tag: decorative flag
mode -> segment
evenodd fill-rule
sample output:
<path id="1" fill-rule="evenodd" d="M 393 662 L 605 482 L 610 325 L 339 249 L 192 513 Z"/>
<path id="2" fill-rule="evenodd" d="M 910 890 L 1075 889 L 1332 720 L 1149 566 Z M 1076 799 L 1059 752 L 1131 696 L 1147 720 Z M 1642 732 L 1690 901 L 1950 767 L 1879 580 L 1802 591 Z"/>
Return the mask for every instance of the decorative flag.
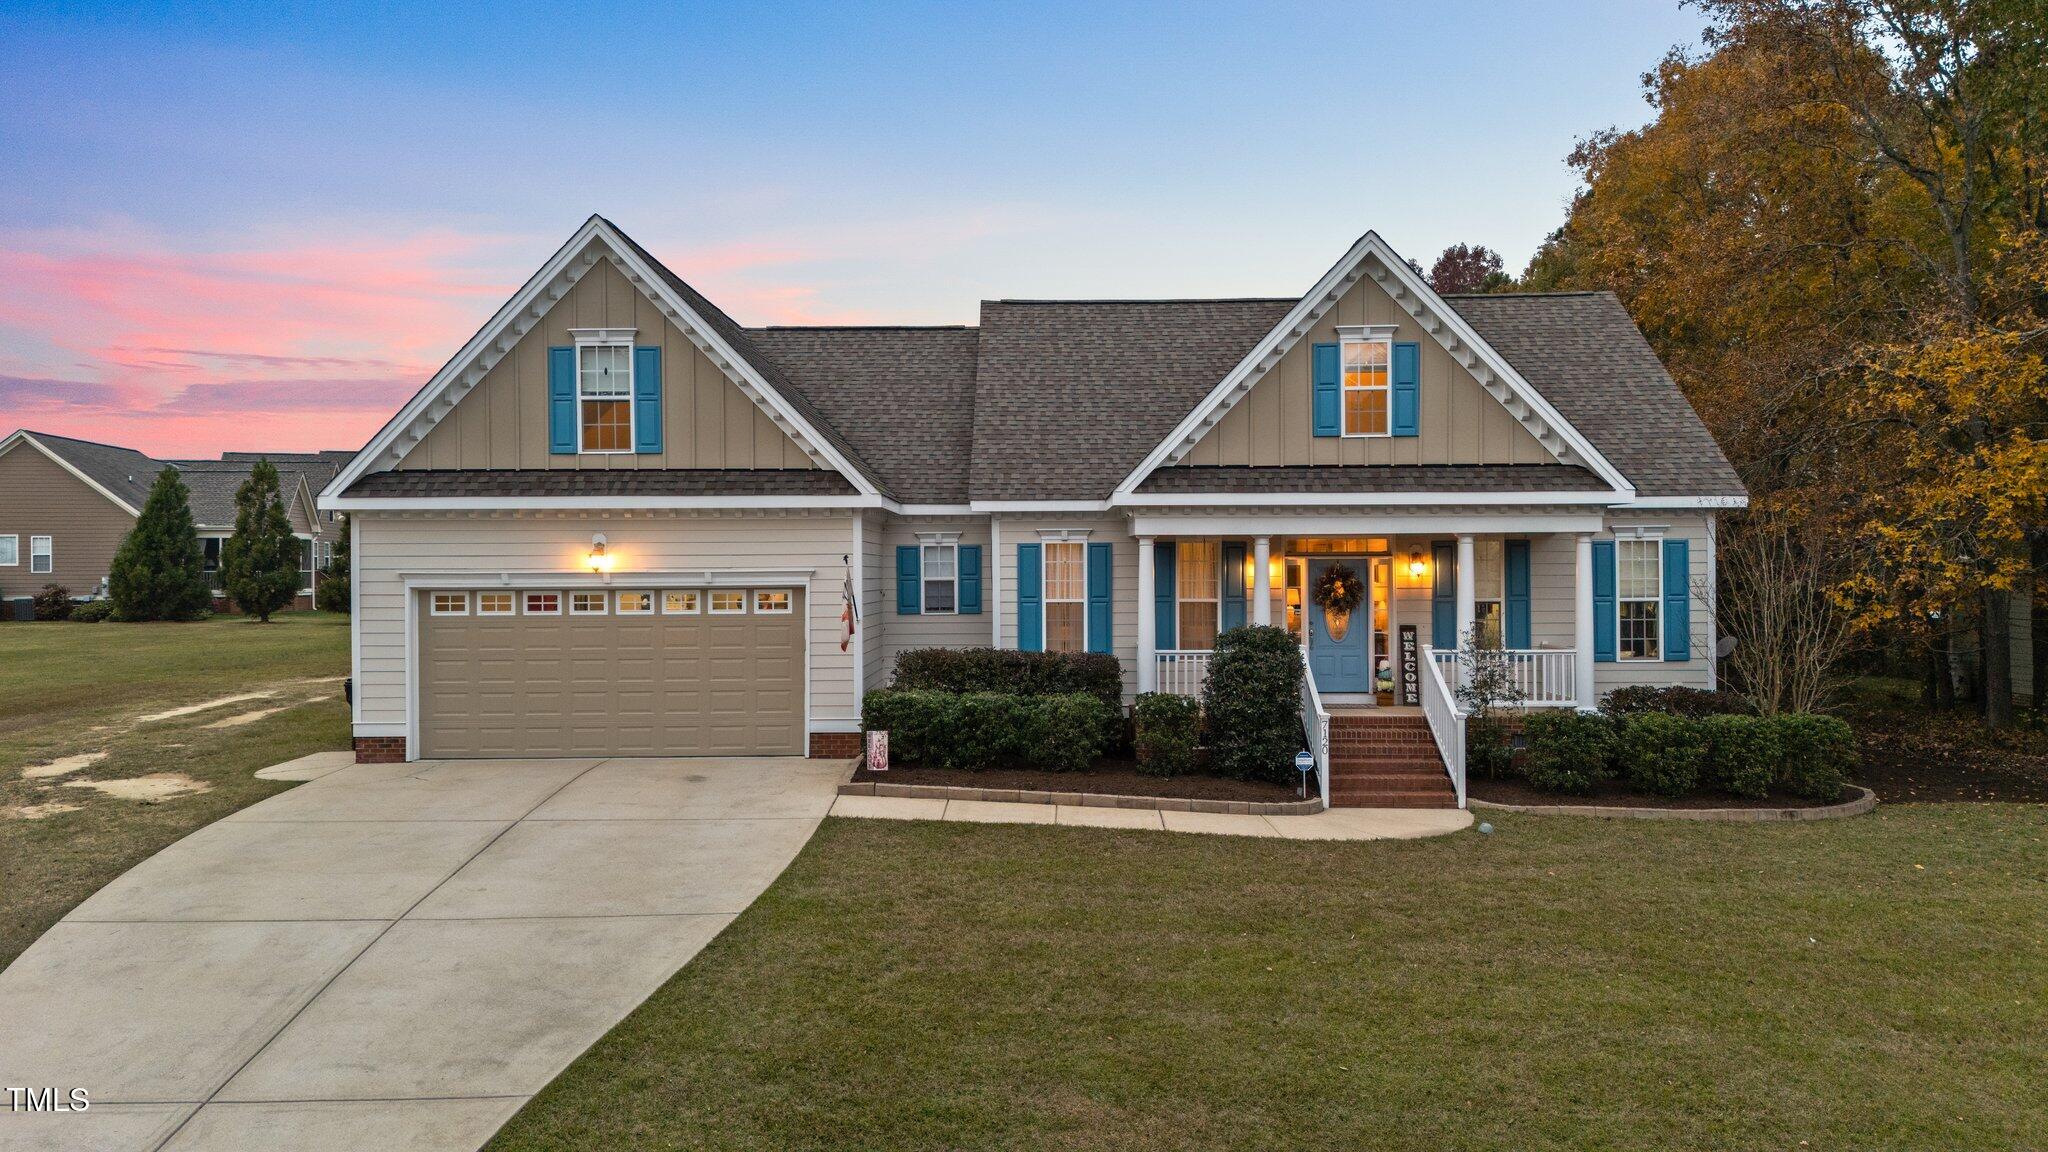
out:
<path id="1" fill-rule="evenodd" d="M 843 629 L 839 647 L 842 652 L 848 651 L 858 625 L 858 606 L 849 561 L 847 565 L 842 590 L 843 604 L 841 618 Z M 850 559 L 843 556 L 843 562 Z"/>

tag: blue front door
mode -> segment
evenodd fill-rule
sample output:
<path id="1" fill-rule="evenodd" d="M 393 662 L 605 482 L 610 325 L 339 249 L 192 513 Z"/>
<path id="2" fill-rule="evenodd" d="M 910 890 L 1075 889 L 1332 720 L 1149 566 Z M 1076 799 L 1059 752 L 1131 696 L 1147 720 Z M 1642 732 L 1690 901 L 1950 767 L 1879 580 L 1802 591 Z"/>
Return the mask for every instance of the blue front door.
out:
<path id="1" fill-rule="evenodd" d="M 1334 634 L 1332 622 L 1313 598 L 1313 590 L 1327 570 L 1340 564 L 1351 569 L 1362 583 L 1368 579 L 1368 568 L 1364 561 L 1313 560 L 1307 566 L 1307 585 L 1311 595 L 1308 607 L 1310 664 L 1318 691 L 1322 693 L 1364 693 L 1372 691 L 1370 667 L 1371 608 L 1369 595 L 1354 609 L 1343 624 L 1341 637 Z"/>

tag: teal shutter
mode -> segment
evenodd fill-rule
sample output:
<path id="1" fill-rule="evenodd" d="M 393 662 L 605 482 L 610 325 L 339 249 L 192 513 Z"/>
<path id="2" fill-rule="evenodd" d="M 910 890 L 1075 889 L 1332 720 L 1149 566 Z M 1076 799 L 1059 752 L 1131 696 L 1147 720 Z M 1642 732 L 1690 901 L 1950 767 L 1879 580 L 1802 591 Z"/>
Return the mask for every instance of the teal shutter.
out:
<path id="1" fill-rule="evenodd" d="M 1662 544 L 1663 582 L 1663 653 L 1665 661 L 1686 661 L 1690 659 L 1690 599 L 1689 543 L 1684 540 L 1667 540 Z"/>
<path id="2" fill-rule="evenodd" d="M 635 433 L 635 453 L 660 453 L 663 449 L 663 399 L 662 350 L 659 346 L 635 347 L 633 354 L 633 414 Z"/>
<path id="3" fill-rule="evenodd" d="M 1155 543 L 1154 556 L 1155 580 L 1155 645 L 1157 649 L 1170 651 L 1176 649 L 1177 629 L 1177 545 L 1171 542 Z"/>
<path id="4" fill-rule="evenodd" d="M 1088 604 L 1087 609 L 1087 650 L 1096 653 L 1112 653 L 1113 585 L 1113 551 L 1110 543 L 1089 543 L 1086 550 Z"/>
<path id="5" fill-rule="evenodd" d="M 1412 342 L 1394 343 L 1392 350 L 1390 434 L 1397 437 L 1413 437 L 1418 435 L 1419 409 L 1419 344 Z"/>
<path id="6" fill-rule="evenodd" d="M 1018 544 L 1016 577 L 1018 601 L 1017 622 L 1019 651 L 1043 651 L 1042 554 L 1040 543 Z"/>
<path id="7" fill-rule="evenodd" d="M 1618 620 L 1617 613 L 1615 544 L 1610 540 L 1592 541 L 1592 553 L 1594 660 L 1600 663 L 1616 661 Z"/>
<path id="8" fill-rule="evenodd" d="M 1332 343 L 1318 343 L 1312 348 L 1313 392 L 1312 412 L 1314 437 L 1337 437 L 1341 435 L 1341 402 L 1339 345 Z"/>
<path id="9" fill-rule="evenodd" d="M 919 547 L 914 545 L 896 547 L 897 611 L 899 615 L 914 615 L 921 613 L 921 560 Z"/>
<path id="10" fill-rule="evenodd" d="M 1247 622 L 1247 594 L 1245 574 L 1246 550 L 1244 543 L 1223 543 L 1221 550 L 1222 578 L 1221 609 L 1221 629 L 1225 631 L 1245 626 Z"/>
<path id="11" fill-rule="evenodd" d="M 1432 574 L 1432 629 L 1430 646 L 1440 651 L 1457 650 L 1462 640 L 1457 635 L 1457 597 L 1456 544 L 1449 541 L 1437 541 L 1432 544 L 1433 557 Z"/>
<path id="12" fill-rule="evenodd" d="M 1505 541 L 1505 596 L 1504 611 L 1505 617 L 1503 646 L 1512 649 L 1531 649 L 1531 594 L 1530 541 L 1523 539 Z"/>
<path id="13" fill-rule="evenodd" d="M 962 614 L 980 614 L 982 610 L 981 564 L 983 551 L 979 545 L 966 545 L 958 547 L 958 612 Z"/>
<path id="14" fill-rule="evenodd" d="M 576 353 L 573 347 L 553 346 L 548 348 L 549 450 L 551 454 L 575 454 L 579 448 L 576 442 L 577 425 L 576 410 Z"/>

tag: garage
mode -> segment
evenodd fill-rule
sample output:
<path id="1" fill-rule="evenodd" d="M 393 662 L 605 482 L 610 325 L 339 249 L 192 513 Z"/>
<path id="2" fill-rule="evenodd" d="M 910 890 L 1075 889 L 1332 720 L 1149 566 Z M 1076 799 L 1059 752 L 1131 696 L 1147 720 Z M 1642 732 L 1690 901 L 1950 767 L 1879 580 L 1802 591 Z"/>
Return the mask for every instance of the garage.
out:
<path id="1" fill-rule="evenodd" d="M 420 593 L 419 736 L 425 758 L 494 758 L 584 756 L 802 755 L 805 650 L 803 590 L 788 588 L 511 589 L 438 589 Z"/>

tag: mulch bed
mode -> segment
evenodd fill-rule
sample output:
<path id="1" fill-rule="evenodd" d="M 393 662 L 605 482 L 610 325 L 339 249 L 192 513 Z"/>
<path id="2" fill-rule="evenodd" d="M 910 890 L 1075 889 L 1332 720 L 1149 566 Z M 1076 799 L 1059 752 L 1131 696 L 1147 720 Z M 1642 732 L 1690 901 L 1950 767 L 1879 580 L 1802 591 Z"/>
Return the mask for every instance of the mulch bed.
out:
<path id="1" fill-rule="evenodd" d="M 1197 775 L 1163 778 L 1141 773 L 1129 762 L 1108 761 L 1089 771 L 1071 773 L 1006 769 L 972 770 L 927 768 L 894 764 L 885 772 L 875 773 L 862 766 L 853 777 L 855 782 L 964 787 L 1200 799 L 1262 801 L 1289 801 L 1298 799 L 1297 788 L 1275 784 Z"/>
<path id="2" fill-rule="evenodd" d="M 1834 800 L 1818 801 L 1785 793 L 1774 793 L 1761 801 L 1717 794 L 1672 798 L 1630 791 L 1611 781 L 1603 784 L 1587 796 L 1573 796 L 1540 790 L 1520 779 L 1486 779 L 1475 777 L 1468 782 L 1468 796 L 1478 800 L 1517 805 L 1547 805 L 1685 809 L 1774 809 L 1826 807 L 1855 795 L 1852 791 Z"/>
<path id="3" fill-rule="evenodd" d="M 1984 730 L 1980 718 L 1968 710 L 1933 712 L 1904 708 L 1866 711 L 1848 717 L 1858 736 L 1860 765 L 1853 779 L 1873 789 L 1884 802 L 2048 802 L 2048 733 L 2021 728 L 1994 736 Z"/>

